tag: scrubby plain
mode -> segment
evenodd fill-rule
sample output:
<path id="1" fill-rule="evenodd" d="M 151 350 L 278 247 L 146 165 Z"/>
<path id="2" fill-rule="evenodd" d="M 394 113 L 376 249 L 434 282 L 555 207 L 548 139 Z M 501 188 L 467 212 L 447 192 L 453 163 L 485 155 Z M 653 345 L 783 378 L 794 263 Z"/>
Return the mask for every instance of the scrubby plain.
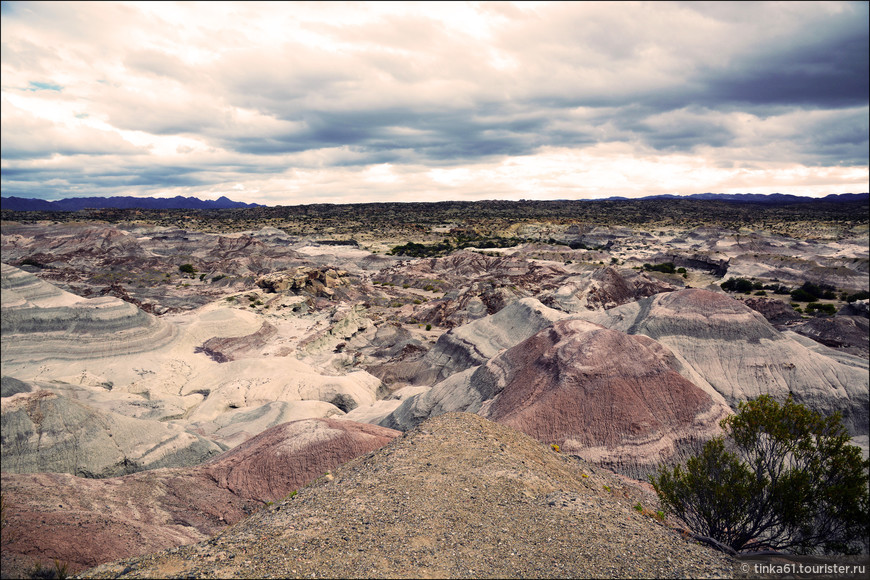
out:
<path id="1" fill-rule="evenodd" d="M 718 422 L 742 401 L 764 393 L 794 399 L 824 413 L 842 412 L 855 443 L 868 449 L 868 208 L 866 200 L 776 206 L 693 200 L 323 205 L 222 210 L 96 210 L 70 213 L 2 212 L 3 487 L 12 542 L 3 541 L 4 574 L 60 557 L 78 569 L 201 540 L 298 488 L 300 499 L 320 497 L 303 486 L 358 455 L 369 453 L 403 432 L 426 433 L 426 422 L 462 410 L 535 437 L 543 454 L 556 445 L 576 471 L 608 473 L 656 508 L 641 480 L 660 462 L 680 460 L 717 432 Z M 436 556 L 378 554 L 353 567 L 323 560 L 297 568 L 306 574 L 419 575 L 434 564 L 445 575 L 462 575 L 468 558 L 485 553 L 492 532 L 452 564 Z M 634 572 L 618 567 L 565 568 L 561 557 L 518 570 L 526 576 L 548 576 L 568 573 L 718 575 L 726 569 L 645 565 Z M 387 523 L 373 515 L 364 530 L 318 529 L 318 539 L 360 543 Z M 118 537 L 148 536 L 150 541 L 98 542 L 80 550 L 82 526 Z M 557 484 L 523 491 L 517 517 L 551 496 L 561 487 Z M 386 489 L 373 482 L 366 501 L 394 502 L 406 491 L 381 478 Z M 420 530 L 420 550 L 440 551 L 447 539 Z M 640 517 L 649 534 L 674 533 L 654 518 Z M 721 289 L 727 280 L 746 280 L 739 293 Z M 290 550 L 309 540 L 289 534 L 283 544 Z M 257 574 L 297 573 L 264 565 Z M 473 468 L 456 455 L 455 474 Z M 147 575 L 147 568 L 131 564 L 122 570 Z M 200 499 L 189 490 L 208 479 Z M 404 458 L 426 468 L 427 456 Z M 374 460 L 388 471 L 388 452 Z M 106 502 L 103 482 L 116 491 Z M 800 287 L 818 292 L 805 300 Z M 215 512 L 215 497 L 228 506 Z"/>

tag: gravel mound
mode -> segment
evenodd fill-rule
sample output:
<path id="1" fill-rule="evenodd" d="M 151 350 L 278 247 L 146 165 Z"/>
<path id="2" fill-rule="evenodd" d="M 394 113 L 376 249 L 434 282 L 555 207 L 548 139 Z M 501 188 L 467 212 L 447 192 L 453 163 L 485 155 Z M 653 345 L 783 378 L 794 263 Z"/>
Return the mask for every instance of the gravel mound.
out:
<path id="1" fill-rule="evenodd" d="M 517 431 L 471 414 L 449 413 L 429 420 L 381 449 L 351 461 L 304 488 L 204 542 L 93 568 L 82 576 L 97 578 L 193 577 L 203 578 L 336 577 L 661 577 L 731 577 L 732 561 L 727 556 L 690 542 L 649 515 L 651 497 L 611 473 L 556 451 Z"/>

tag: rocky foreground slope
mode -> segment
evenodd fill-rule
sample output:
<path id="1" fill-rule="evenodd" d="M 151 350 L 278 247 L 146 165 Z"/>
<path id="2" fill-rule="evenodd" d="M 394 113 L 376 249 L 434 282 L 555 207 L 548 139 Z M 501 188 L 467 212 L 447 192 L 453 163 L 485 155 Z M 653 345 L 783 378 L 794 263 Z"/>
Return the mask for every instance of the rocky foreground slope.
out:
<path id="1" fill-rule="evenodd" d="M 733 574 L 731 558 L 688 540 L 633 507 L 644 500 L 612 474 L 565 455 L 514 430 L 471 414 L 449 413 L 427 421 L 381 449 L 343 465 L 288 498 L 265 509 L 208 540 L 168 551 L 99 566 L 82 575 L 91 578 L 149 578 L 158 577 L 239 578 L 385 577 L 390 578 L 451 577 L 675 577 L 690 578 L 729 577 Z"/>

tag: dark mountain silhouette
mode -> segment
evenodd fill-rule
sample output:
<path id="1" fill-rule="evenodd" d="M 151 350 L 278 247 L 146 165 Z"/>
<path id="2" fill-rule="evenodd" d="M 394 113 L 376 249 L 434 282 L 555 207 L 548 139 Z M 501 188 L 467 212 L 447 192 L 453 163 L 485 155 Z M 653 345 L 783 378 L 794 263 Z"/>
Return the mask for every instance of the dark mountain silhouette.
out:
<path id="1" fill-rule="evenodd" d="M 633 199 L 637 200 L 670 199 L 714 200 L 739 203 L 782 204 L 809 203 L 822 201 L 827 202 L 843 202 L 867 200 L 870 194 L 866 193 L 853 193 L 831 194 L 822 198 L 818 198 L 779 193 L 767 194 L 741 193 L 734 194 L 716 193 L 699 193 L 688 195 L 682 195 L 668 194 L 648 196 Z M 614 196 L 599 201 L 610 201 L 629 200 L 629 198 L 618 196 Z"/>
<path id="2" fill-rule="evenodd" d="M 178 196 L 171 198 L 163 198 L 120 196 L 111 197 L 94 197 L 68 198 L 55 201 L 14 197 L 2 197 L 2 209 L 17 211 L 77 211 L 85 209 L 103 209 L 107 208 L 126 209 L 224 209 L 257 207 L 261 204 L 236 202 L 222 196 L 216 200 L 203 200 L 193 197 Z"/>

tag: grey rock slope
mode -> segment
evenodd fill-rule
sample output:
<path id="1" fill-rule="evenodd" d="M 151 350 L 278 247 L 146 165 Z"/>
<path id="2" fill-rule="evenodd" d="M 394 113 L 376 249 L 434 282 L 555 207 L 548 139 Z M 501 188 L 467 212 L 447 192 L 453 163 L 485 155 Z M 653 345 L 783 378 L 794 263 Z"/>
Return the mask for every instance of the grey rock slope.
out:
<path id="1" fill-rule="evenodd" d="M 585 319 L 630 334 L 643 334 L 667 346 L 684 365 L 681 373 L 700 386 L 715 389 L 731 406 L 766 393 L 782 399 L 791 392 L 797 401 L 827 415 L 840 411 L 853 435 L 865 435 L 868 431 L 868 368 L 867 360 L 843 354 L 835 358 L 809 348 L 773 327 L 764 317 L 744 304 L 721 293 L 697 289 L 688 289 L 659 295 L 603 312 L 577 314 Z"/>
<path id="2" fill-rule="evenodd" d="M 608 309 L 662 292 L 676 290 L 674 286 L 651 277 L 645 273 L 611 267 L 597 268 L 589 276 L 575 276 L 568 279 L 555 290 L 550 291 L 541 297 L 542 303 L 567 312 L 578 312 L 584 310 Z"/>
<path id="3" fill-rule="evenodd" d="M 471 414 L 453 413 L 434 418 L 375 452 L 349 462 L 290 497 L 259 512 L 209 540 L 181 548 L 103 565 L 83 574 L 92 578 L 213 577 L 443 578 L 464 577 L 731 577 L 733 561 L 719 553 L 691 542 L 632 507 L 639 502 L 652 506 L 647 496 L 640 496 L 614 475 L 554 451 L 524 434 Z"/>
<path id="4" fill-rule="evenodd" d="M 420 361 L 417 372 L 411 379 L 412 384 L 433 384 L 456 373 L 481 364 L 501 351 L 515 345 L 567 315 L 542 304 L 534 298 L 524 298 L 513 302 L 495 314 L 488 316 L 453 329 L 442 335 L 433 347 Z"/>
<path id="5" fill-rule="evenodd" d="M 138 419 L 110 412 L 96 410 L 73 399 L 44 390 L 4 398 L 2 409 L 2 463 L 4 472 L 17 473 L 50 472 L 69 473 L 84 477 L 110 477 L 153 468 L 195 465 L 223 451 L 222 447 L 177 425 L 159 421 Z"/>

